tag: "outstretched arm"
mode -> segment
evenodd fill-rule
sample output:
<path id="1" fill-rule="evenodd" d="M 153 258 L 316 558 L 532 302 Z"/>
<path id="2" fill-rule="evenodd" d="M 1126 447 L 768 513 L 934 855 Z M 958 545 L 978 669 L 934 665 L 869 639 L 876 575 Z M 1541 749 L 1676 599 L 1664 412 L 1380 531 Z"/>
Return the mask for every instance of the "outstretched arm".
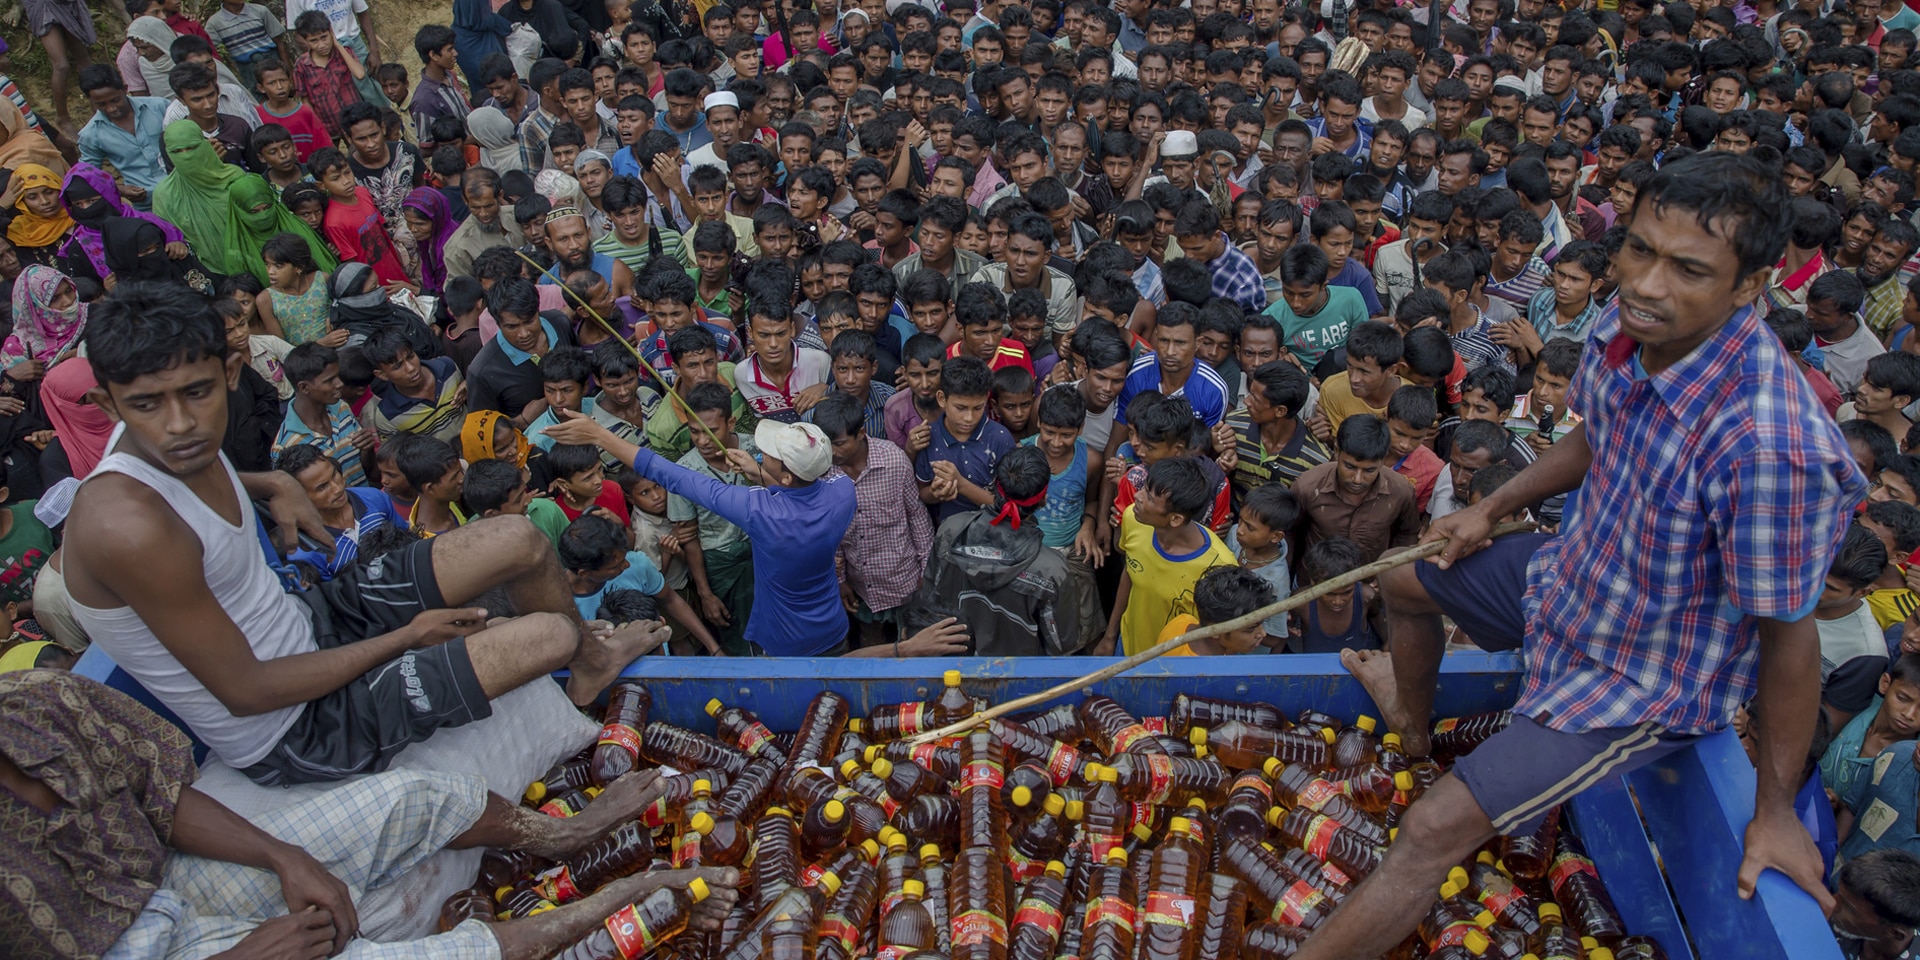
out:
<path id="1" fill-rule="evenodd" d="M 737 526 L 747 528 L 756 489 L 727 484 L 667 461 L 621 437 L 591 418 L 574 411 L 557 411 L 564 419 L 544 429 L 544 433 L 558 442 L 596 445 L 610 455 L 633 466 L 636 471 L 661 485 L 671 493 L 678 494 L 718 514 Z"/>
<path id="2" fill-rule="evenodd" d="M 1820 703 L 1819 635 L 1812 614 L 1797 620 L 1760 619 L 1760 656 L 1756 712 L 1766 719 L 1758 728 L 1755 812 L 1745 831 L 1745 853 L 1738 877 L 1738 890 L 1743 899 L 1752 897 L 1760 874 L 1767 869 L 1779 870 L 1816 899 L 1825 913 L 1833 910 L 1834 900 L 1823 883 L 1822 857 L 1792 808 L 1803 777 Z"/>

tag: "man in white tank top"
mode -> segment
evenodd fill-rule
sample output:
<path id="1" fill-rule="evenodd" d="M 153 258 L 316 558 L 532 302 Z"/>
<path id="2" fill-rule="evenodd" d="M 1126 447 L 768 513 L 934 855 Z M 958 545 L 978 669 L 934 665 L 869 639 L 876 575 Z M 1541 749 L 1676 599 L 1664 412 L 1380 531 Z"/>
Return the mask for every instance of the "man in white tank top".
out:
<path id="1" fill-rule="evenodd" d="M 178 715 L 221 759 L 263 785 L 331 780 L 384 769 L 398 751 L 438 730 L 488 716 L 490 699 L 565 666 L 573 672 L 567 690 L 575 703 L 587 704 L 632 660 L 665 639 L 665 627 L 642 622 L 618 629 L 582 622 L 551 544 L 525 517 L 490 518 L 361 564 L 300 595 L 284 593 L 259 546 L 251 497 L 268 497 L 311 513 L 294 480 L 278 474 L 238 476 L 221 453 L 229 385 L 245 360 L 226 351 L 223 328 L 207 300 L 183 288 L 129 284 L 94 306 L 88 332 L 89 359 L 100 382 L 91 399 L 119 422 L 106 457 L 78 492 L 67 528 L 65 570 L 75 618 L 115 661 Z M 518 618 L 488 627 L 489 610 L 461 606 L 495 586 L 503 587 Z M 274 508 L 283 528 L 293 522 L 327 540 L 316 518 Z"/>

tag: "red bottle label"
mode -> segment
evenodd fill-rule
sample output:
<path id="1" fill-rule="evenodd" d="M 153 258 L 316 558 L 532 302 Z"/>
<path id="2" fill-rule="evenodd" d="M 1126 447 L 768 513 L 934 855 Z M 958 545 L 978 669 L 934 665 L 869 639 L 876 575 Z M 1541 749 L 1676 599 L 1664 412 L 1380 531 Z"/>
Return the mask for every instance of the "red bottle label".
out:
<path id="1" fill-rule="evenodd" d="M 576 816 L 580 811 L 574 808 L 562 797 L 557 797 L 539 806 L 537 811 L 550 817 L 561 818 Z"/>
<path id="2" fill-rule="evenodd" d="M 622 960 L 635 960 L 645 954 L 656 942 L 656 936 L 646 925 L 638 910 L 638 904 L 630 904 L 616 911 L 605 920 L 605 926 Z"/>
<path id="3" fill-rule="evenodd" d="M 831 938 L 838 940 L 849 953 L 858 942 L 861 936 L 860 928 L 840 917 L 830 915 L 819 923 L 819 932 L 822 939 Z"/>
<path id="4" fill-rule="evenodd" d="M 1088 905 L 1083 930 L 1086 937 L 1093 937 L 1096 926 L 1101 923 L 1110 923 L 1124 928 L 1131 934 L 1135 927 L 1135 908 L 1134 904 L 1122 898 L 1114 896 L 1103 896 L 1093 901 Z"/>
<path id="5" fill-rule="evenodd" d="M 1326 860 L 1327 852 L 1336 834 L 1342 829 L 1338 822 L 1325 815 L 1317 815 L 1310 821 L 1301 845 L 1303 850 L 1320 860 Z"/>
<path id="6" fill-rule="evenodd" d="M 883 919 L 897 906 L 905 899 L 903 890 L 896 889 L 887 893 L 880 901 L 875 917 Z"/>
<path id="7" fill-rule="evenodd" d="M 701 856 L 701 834 L 692 830 L 686 830 L 676 839 L 672 849 L 672 862 L 675 867 L 682 867 L 698 861 Z"/>
<path id="8" fill-rule="evenodd" d="M 1132 745 L 1153 736 L 1145 727 L 1138 723 L 1134 723 L 1115 733 L 1112 738 L 1112 752 L 1116 753 L 1127 752 Z"/>
<path id="9" fill-rule="evenodd" d="M 612 745 L 619 746 L 635 757 L 639 756 L 641 748 L 641 734 L 633 728 L 622 724 L 609 723 L 602 727 L 597 745 Z"/>
<path id="10" fill-rule="evenodd" d="M 1094 862 L 1103 864 L 1112 850 L 1121 847 L 1121 840 L 1120 835 L 1089 832 L 1087 835 L 1089 847 L 1089 852 Z"/>
<path id="11" fill-rule="evenodd" d="M 1509 905 L 1519 900 L 1525 899 L 1525 894 L 1514 888 L 1506 892 L 1501 892 L 1493 890 L 1483 890 L 1479 897 L 1480 902 L 1492 913 L 1497 916 L 1501 916 Z"/>
<path id="12" fill-rule="evenodd" d="M 1261 810 L 1272 805 L 1273 786 L 1261 773 L 1250 771 L 1240 775 L 1231 786 L 1229 793 L 1238 793 L 1245 790 L 1258 794 Z"/>
<path id="13" fill-rule="evenodd" d="M 763 747 L 770 749 L 774 747 L 775 735 L 761 723 L 755 722 L 750 724 L 742 731 L 738 745 L 741 750 L 751 755 L 759 754 Z"/>
<path id="14" fill-rule="evenodd" d="M 665 826 L 671 818 L 671 811 L 667 798 L 663 795 L 642 811 L 639 817 L 640 822 L 647 827 L 655 829 Z"/>
<path id="15" fill-rule="evenodd" d="M 1448 718 L 1437 722 L 1433 728 L 1432 735 L 1437 737 L 1449 733 L 1458 726 L 1460 722 L 1460 718 Z"/>
<path id="16" fill-rule="evenodd" d="M 1157 924 L 1185 928 L 1190 927 L 1196 910 L 1195 898 L 1184 894 L 1156 891 L 1150 891 L 1147 895 L 1141 920 L 1145 924 Z"/>
<path id="17" fill-rule="evenodd" d="M 872 798 L 882 809 L 889 820 L 901 806 L 884 787 L 876 793 L 880 795 L 876 798 Z"/>
<path id="18" fill-rule="evenodd" d="M 1056 941 L 1064 924 L 1064 917 L 1059 909 L 1038 898 L 1031 897 L 1022 901 L 1017 908 L 1014 920 L 1015 926 L 1034 925 L 1043 928 L 1047 933 L 1049 941 Z"/>
<path id="19" fill-rule="evenodd" d="M 891 709 L 892 719 L 896 729 L 896 736 L 900 738 L 910 737 L 931 728 L 928 724 L 929 714 L 928 705 L 923 703 L 898 704 Z"/>
<path id="20" fill-rule="evenodd" d="M 819 880 L 827 871 L 821 865 L 808 863 L 803 867 L 801 874 L 801 885 L 808 887 L 816 886 Z"/>
<path id="21" fill-rule="evenodd" d="M 1172 758 L 1165 754 L 1145 754 L 1144 758 L 1149 777 L 1149 788 L 1147 802 L 1153 804 L 1160 804 L 1165 802 L 1171 791 L 1172 785 Z"/>
<path id="22" fill-rule="evenodd" d="M 1004 770 L 1002 764 L 989 759 L 975 759 L 964 766 L 958 786 L 962 790 L 978 787 L 986 787 L 997 790 L 1004 784 Z"/>
<path id="23" fill-rule="evenodd" d="M 1023 883 L 1044 873 L 1047 861 L 1027 856 L 1016 848 L 1009 851 L 1008 863 L 1014 882 Z"/>
<path id="24" fill-rule="evenodd" d="M 1274 920 L 1294 926 L 1305 926 L 1309 916 L 1317 912 L 1319 907 L 1328 900 L 1326 894 L 1305 881 L 1297 881 L 1289 887 L 1276 903 L 1271 915 Z"/>
<path id="25" fill-rule="evenodd" d="M 1168 717 L 1145 717 L 1141 719 L 1141 726 L 1151 734 L 1158 736 L 1168 735 L 1169 726 Z"/>
<path id="26" fill-rule="evenodd" d="M 1598 879 L 1597 871 L 1593 863 L 1586 857 L 1568 853 L 1556 858 L 1549 871 L 1550 884 L 1557 898 L 1564 883 L 1574 875 L 1584 873 Z"/>
<path id="27" fill-rule="evenodd" d="M 1433 941 L 1429 943 L 1429 949 L 1436 951 L 1448 946 L 1462 946 L 1468 932 L 1480 929 L 1478 925 L 1469 920 L 1454 920 L 1438 931 Z"/>
<path id="28" fill-rule="evenodd" d="M 1134 803 L 1129 805 L 1131 813 L 1129 828 L 1143 826 L 1152 827 L 1154 806 L 1149 803 Z"/>
<path id="29" fill-rule="evenodd" d="M 950 940 L 953 947 L 985 945 L 989 943 L 1003 945 L 1007 942 L 1007 924 L 1005 919 L 987 910 L 976 909 L 962 912 L 952 918 L 950 924 Z"/>
<path id="30" fill-rule="evenodd" d="M 1079 766 L 1080 760 L 1079 750 L 1058 741 L 1054 741 L 1054 745 L 1050 750 L 1046 760 L 1046 764 L 1053 786 L 1058 787 L 1067 785 L 1075 768 Z"/>
<path id="31" fill-rule="evenodd" d="M 1336 866 L 1330 863 L 1322 865 L 1322 875 L 1329 882 L 1343 888 L 1350 888 L 1353 882 L 1351 878 Z"/>
<path id="32" fill-rule="evenodd" d="M 534 890 L 542 899 L 558 904 L 565 904 L 582 898 L 584 894 L 577 888 L 566 865 L 560 865 L 549 870 L 541 875 Z"/>
<path id="33" fill-rule="evenodd" d="M 1299 793 L 1297 806 L 1317 811 L 1321 810 L 1329 800 L 1339 795 L 1340 791 L 1334 784 L 1322 778 L 1315 778 Z"/>
<path id="34" fill-rule="evenodd" d="M 935 755 L 941 745 L 937 742 L 928 742 L 913 747 L 910 753 L 910 760 L 930 770 L 936 769 Z"/>

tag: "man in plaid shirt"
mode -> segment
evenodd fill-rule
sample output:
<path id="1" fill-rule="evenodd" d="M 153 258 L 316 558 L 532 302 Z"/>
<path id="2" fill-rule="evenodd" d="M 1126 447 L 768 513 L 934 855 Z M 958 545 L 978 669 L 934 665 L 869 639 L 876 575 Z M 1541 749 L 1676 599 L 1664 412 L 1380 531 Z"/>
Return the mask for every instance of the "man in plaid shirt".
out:
<path id="1" fill-rule="evenodd" d="M 1425 754 L 1432 689 L 1441 652 L 1438 617 L 1452 615 L 1484 646 L 1526 646 L 1527 676 L 1510 725 L 1466 756 L 1409 810 L 1386 860 L 1296 955 L 1299 960 L 1379 955 L 1411 932 L 1448 869 L 1494 835 L 1531 832 L 1556 804 L 1729 725 L 1737 707 L 1753 693 L 1767 717 L 1792 718 L 1759 732 L 1758 789 L 1737 885 L 1749 897 L 1763 869 L 1779 869 L 1830 909 L 1820 855 L 1792 810 L 1820 698 L 1819 636 L 1811 615 L 1849 516 L 1868 488 L 1841 435 L 1753 308 L 1784 248 L 1791 221 L 1784 187 L 1761 164 L 1743 156 L 1707 152 L 1664 167 L 1642 190 L 1617 266 L 1619 298 L 1596 322 L 1568 396 L 1584 423 L 1481 503 L 1433 523 L 1428 538 L 1448 541 L 1435 566 L 1402 567 L 1381 580 L 1395 635 L 1393 655 L 1342 653 L 1412 755 Z M 1496 521 L 1548 496 L 1573 491 L 1558 538 L 1487 537 Z"/>
<path id="2" fill-rule="evenodd" d="M 1211 295 L 1236 300 L 1247 312 L 1258 312 L 1268 305 L 1264 278 L 1249 257 L 1232 244 L 1222 230 L 1219 213 L 1209 200 L 1193 199 L 1179 210 L 1174 229 L 1175 238 L 1185 256 L 1205 264 L 1211 276 Z"/>

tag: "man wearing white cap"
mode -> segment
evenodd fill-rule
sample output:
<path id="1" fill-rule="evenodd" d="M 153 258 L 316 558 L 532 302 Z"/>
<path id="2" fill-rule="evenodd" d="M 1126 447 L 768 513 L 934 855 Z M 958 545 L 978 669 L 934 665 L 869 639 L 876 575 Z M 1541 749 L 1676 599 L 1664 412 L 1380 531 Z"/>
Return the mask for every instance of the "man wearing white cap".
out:
<path id="1" fill-rule="evenodd" d="M 856 506 L 854 483 L 844 474 L 831 471 L 832 444 L 816 425 L 762 420 L 753 435 L 762 457 L 759 463 L 741 449 L 728 451 L 736 466 L 766 485 L 759 487 L 733 486 L 669 462 L 612 433 L 607 427 L 584 415 L 566 412 L 563 421 L 544 430 L 555 442 L 594 444 L 654 482 L 742 527 L 754 545 L 754 602 L 744 637 L 757 651 L 773 656 L 836 656 L 845 652 L 848 622 L 835 571 L 834 556 L 853 518 Z"/>
<path id="2" fill-rule="evenodd" d="M 728 152 L 740 139 L 740 109 L 737 95 L 729 91 L 719 91 L 706 96 L 703 105 L 706 112 L 707 128 L 712 137 L 711 142 L 690 153 L 683 168 L 683 176 L 699 166 L 715 166 L 723 172 L 729 171 L 725 159 Z"/>
<path id="3" fill-rule="evenodd" d="M 1206 196 L 1195 187 L 1195 170 L 1199 149 L 1196 135 L 1192 132 L 1181 130 L 1168 130 L 1163 133 L 1158 152 L 1160 172 L 1148 178 L 1142 185 L 1142 189 L 1157 183 L 1167 182 L 1196 199 Z"/>

